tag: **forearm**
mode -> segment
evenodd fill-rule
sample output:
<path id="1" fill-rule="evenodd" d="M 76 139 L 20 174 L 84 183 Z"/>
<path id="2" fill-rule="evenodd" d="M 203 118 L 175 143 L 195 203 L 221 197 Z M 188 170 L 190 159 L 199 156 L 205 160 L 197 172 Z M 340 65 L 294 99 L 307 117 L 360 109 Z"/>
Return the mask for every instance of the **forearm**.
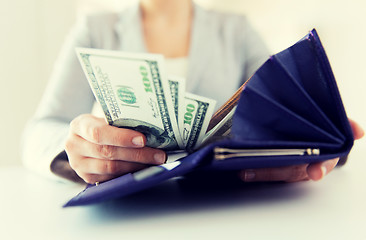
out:
<path id="1" fill-rule="evenodd" d="M 64 150 L 64 145 L 68 132 L 69 126 L 68 122 L 57 119 L 47 118 L 39 119 L 33 118 L 27 125 L 23 135 L 21 150 L 23 164 L 28 168 L 42 175 L 52 179 L 60 179 L 51 170 L 51 165 L 54 161 Z M 63 159 L 67 161 L 67 158 Z"/>

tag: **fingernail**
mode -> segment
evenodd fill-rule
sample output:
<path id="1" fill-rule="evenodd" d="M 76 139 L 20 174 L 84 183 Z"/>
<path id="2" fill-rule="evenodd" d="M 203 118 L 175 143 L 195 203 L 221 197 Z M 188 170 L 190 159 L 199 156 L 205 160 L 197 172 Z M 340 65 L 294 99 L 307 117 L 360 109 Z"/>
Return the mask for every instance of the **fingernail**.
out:
<path id="1" fill-rule="evenodd" d="M 165 153 L 161 153 L 159 152 L 160 153 L 155 153 L 154 156 L 154 160 L 155 160 L 157 164 L 161 164 L 165 163 L 166 158 Z"/>
<path id="2" fill-rule="evenodd" d="M 246 170 L 244 174 L 244 181 L 249 182 L 253 181 L 255 179 L 256 175 L 254 171 L 252 170 Z"/>
<path id="3" fill-rule="evenodd" d="M 143 137 L 139 136 L 136 136 L 138 137 L 134 137 L 132 140 L 132 143 L 137 146 L 142 147 L 144 146 L 144 142 Z"/>

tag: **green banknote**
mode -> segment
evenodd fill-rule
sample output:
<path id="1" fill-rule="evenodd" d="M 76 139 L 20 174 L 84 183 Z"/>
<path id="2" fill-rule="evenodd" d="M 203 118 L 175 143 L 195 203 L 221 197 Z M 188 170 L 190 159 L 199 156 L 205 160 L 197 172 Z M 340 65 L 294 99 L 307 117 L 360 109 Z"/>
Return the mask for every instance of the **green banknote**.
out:
<path id="1" fill-rule="evenodd" d="M 184 112 L 183 111 L 184 107 L 183 109 L 185 98 L 185 88 L 186 82 L 184 78 L 177 76 L 169 76 L 168 79 L 170 90 L 171 95 L 172 97 L 172 101 L 174 108 L 174 114 L 176 118 L 179 130 L 182 129 L 183 125 L 183 119 L 178 116 L 183 116 Z"/>
<path id="2" fill-rule="evenodd" d="M 185 98 L 183 109 L 184 114 L 179 116 L 182 120 L 183 124 L 180 129 L 183 140 L 186 150 L 191 151 L 197 149 L 200 145 L 205 137 L 207 128 L 210 120 L 214 112 L 216 102 L 215 100 L 196 95 L 190 93 L 186 93 Z"/>
<path id="3" fill-rule="evenodd" d="M 147 146 L 169 150 L 184 149 L 184 144 L 180 135 L 169 85 L 165 72 L 163 58 L 161 55 L 151 54 L 135 54 L 115 51 L 81 48 L 76 48 L 77 54 L 95 97 L 100 104 L 107 119 L 110 125 L 128 128 L 141 132 L 147 137 Z"/>

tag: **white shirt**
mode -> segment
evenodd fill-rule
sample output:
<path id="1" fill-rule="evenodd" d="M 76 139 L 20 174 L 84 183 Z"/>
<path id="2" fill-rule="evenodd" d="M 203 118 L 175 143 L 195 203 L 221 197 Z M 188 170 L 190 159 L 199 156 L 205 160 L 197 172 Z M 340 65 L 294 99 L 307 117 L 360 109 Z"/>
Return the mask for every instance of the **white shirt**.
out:
<path id="1" fill-rule="evenodd" d="M 186 83 L 189 84 L 189 79 L 187 79 L 188 73 L 188 61 L 189 61 L 187 57 L 183 57 L 179 58 L 166 58 L 165 61 L 166 71 L 168 76 L 173 75 L 171 76 L 176 76 L 181 77 L 186 79 Z"/>

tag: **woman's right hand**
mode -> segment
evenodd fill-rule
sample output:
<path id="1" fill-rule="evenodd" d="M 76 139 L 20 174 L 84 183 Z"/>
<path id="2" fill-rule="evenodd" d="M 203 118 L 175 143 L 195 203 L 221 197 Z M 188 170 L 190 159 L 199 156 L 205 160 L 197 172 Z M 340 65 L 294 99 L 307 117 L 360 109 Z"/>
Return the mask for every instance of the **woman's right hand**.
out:
<path id="1" fill-rule="evenodd" d="M 127 173 L 136 171 L 152 165 L 156 165 L 163 164 L 166 160 L 166 153 L 161 150 L 148 147 L 145 147 L 146 139 L 142 133 L 129 129 L 119 128 L 108 125 L 103 118 L 98 118 L 89 114 L 79 116 L 72 121 L 70 125 L 70 131 L 66 143 L 65 149 L 68 156 L 70 167 L 86 182 L 92 184 L 109 180 Z"/>

